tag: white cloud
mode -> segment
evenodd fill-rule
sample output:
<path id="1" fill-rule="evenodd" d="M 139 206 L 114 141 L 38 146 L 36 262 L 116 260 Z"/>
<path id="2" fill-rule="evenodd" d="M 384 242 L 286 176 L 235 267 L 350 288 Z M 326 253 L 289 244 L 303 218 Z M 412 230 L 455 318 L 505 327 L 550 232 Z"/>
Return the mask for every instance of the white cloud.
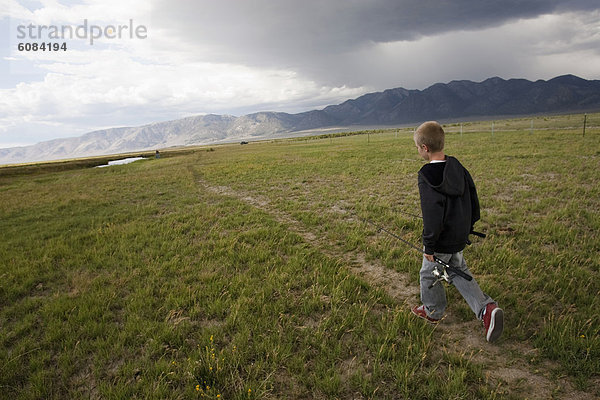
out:
<path id="1" fill-rule="evenodd" d="M 30 8 L 15 0 L 3 0 L 3 5 L 0 17 L 8 17 L 17 20 L 24 20 L 37 25 L 64 24 L 76 24 L 81 23 L 83 19 L 111 22 L 117 20 L 126 20 L 130 18 L 142 19 L 146 22 L 150 19 L 151 3 L 143 0 L 105 0 L 101 1 L 89 0 L 75 3 L 66 1 L 48 0 L 40 0 L 39 6 Z"/>
<path id="2" fill-rule="evenodd" d="M 92 50 L 86 51 L 72 51 L 65 60 L 39 62 L 38 67 L 49 72 L 42 82 L 20 83 L 16 88 L 4 90 L 0 102 L 5 110 L 34 112 L 39 109 L 49 107 L 51 102 L 62 113 L 72 115 L 81 106 L 96 104 L 113 104 L 117 107 L 145 104 L 151 106 L 175 106 L 187 109 L 202 106 L 211 112 L 224 111 L 234 102 L 236 107 L 246 107 L 259 103 L 279 103 L 311 97 L 329 98 L 355 94 L 361 91 L 346 88 L 324 87 L 298 77 L 294 71 L 257 69 L 239 65 L 193 62 L 182 64 L 165 63 L 153 64 L 132 58 L 125 50 Z M 62 99 L 62 104 L 55 103 L 57 98 Z"/>

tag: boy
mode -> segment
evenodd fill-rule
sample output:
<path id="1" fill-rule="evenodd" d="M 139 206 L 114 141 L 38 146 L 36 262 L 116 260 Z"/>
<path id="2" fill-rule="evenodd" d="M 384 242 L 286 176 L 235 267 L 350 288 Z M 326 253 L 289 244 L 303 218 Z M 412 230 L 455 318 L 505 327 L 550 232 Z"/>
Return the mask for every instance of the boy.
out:
<path id="1" fill-rule="evenodd" d="M 422 305 L 412 308 L 413 313 L 431 323 L 438 323 L 444 314 L 447 303 L 444 286 L 439 284 L 429 288 L 436 278 L 431 273 L 438 264 L 434 261 L 434 256 L 471 276 L 462 253 L 474 224 L 480 217 L 479 203 L 474 183 L 469 173 L 456 158 L 444 155 L 444 132 L 439 122 L 429 121 L 419 126 L 414 135 L 414 139 L 419 155 L 428 163 L 421 168 L 418 174 L 418 179 L 423 221 L 423 238 L 424 254 L 420 277 L 420 290 Z M 487 341 L 492 342 L 499 338 L 503 329 L 503 312 L 487 294 L 483 293 L 475 279 L 469 281 L 448 271 L 454 285 L 459 291 L 479 320 L 483 321 Z"/>

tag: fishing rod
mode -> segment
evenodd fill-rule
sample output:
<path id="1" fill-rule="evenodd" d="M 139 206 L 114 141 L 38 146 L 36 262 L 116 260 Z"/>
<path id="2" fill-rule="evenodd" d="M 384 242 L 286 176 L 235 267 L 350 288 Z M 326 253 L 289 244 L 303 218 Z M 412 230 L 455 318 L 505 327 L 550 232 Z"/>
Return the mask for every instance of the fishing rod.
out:
<path id="1" fill-rule="evenodd" d="M 410 216 L 414 218 L 417 218 L 422 219 L 422 216 L 415 214 L 403 211 L 404 210 L 397 210 L 397 212 L 398 212 L 405 215 Z"/>
<path id="2" fill-rule="evenodd" d="M 441 281 L 445 281 L 452 284 L 452 280 L 449 275 L 448 271 L 452 272 L 470 282 L 473 278 L 469 275 L 458 269 L 450 265 L 436 256 L 434 254 L 434 261 L 442 267 L 435 266 L 432 273 L 436 279 L 429 287 L 430 289 Z M 365 218 L 361 218 L 357 216 L 357 217 L 378 229 L 377 232 L 383 232 L 391 236 L 407 245 L 411 248 L 416 250 L 422 254 L 425 254 L 424 250 L 415 246 L 415 245 L 401 237 L 378 225 L 369 219 Z"/>

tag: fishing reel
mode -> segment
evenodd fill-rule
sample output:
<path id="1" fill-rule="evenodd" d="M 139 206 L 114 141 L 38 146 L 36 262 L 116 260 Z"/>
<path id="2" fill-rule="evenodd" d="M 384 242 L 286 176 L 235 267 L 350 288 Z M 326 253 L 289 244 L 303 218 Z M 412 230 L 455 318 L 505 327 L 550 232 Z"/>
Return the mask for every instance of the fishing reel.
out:
<path id="1" fill-rule="evenodd" d="M 441 266 L 435 266 L 432 272 L 432 275 L 437 279 L 429 286 L 429 290 L 430 289 L 440 282 L 444 281 L 451 285 L 452 281 L 452 280 L 448 274 L 445 265 L 441 264 Z"/>

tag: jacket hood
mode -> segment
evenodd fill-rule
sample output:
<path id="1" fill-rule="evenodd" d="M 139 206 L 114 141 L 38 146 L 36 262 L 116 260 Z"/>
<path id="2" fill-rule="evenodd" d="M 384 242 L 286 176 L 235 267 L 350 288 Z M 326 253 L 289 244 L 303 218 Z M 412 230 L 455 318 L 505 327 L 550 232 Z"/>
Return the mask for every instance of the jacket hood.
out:
<path id="1" fill-rule="evenodd" d="M 465 190 L 465 177 L 464 168 L 457 159 L 451 156 L 446 156 L 446 160 L 443 175 L 442 183 L 436 186 L 432 185 L 425 175 L 421 174 L 421 175 L 430 186 L 437 191 L 449 196 L 462 196 Z"/>

